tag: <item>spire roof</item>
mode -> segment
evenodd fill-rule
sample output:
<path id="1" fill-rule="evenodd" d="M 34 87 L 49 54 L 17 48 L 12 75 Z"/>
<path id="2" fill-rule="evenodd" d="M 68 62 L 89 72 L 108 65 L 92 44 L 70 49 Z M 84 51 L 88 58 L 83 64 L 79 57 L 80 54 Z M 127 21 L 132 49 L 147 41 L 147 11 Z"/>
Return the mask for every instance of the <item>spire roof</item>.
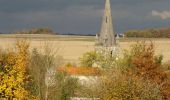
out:
<path id="1" fill-rule="evenodd" d="M 103 18 L 101 29 L 101 31 L 99 37 L 99 41 L 98 41 L 100 45 L 109 47 L 110 46 L 114 46 L 116 44 L 115 37 L 113 30 L 112 17 L 110 4 L 110 0 L 106 0 L 104 13 Z"/>

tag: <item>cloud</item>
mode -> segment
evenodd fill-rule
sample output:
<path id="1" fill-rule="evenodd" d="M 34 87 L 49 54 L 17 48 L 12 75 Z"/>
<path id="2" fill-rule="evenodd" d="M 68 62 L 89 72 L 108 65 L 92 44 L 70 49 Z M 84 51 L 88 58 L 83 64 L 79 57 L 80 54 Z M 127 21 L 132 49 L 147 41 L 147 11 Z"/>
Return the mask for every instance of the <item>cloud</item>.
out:
<path id="1" fill-rule="evenodd" d="M 163 11 L 161 12 L 153 10 L 152 12 L 152 16 L 157 16 L 164 20 L 166 19 L 170 19 L 170 11 Z"/>
<path id="2" fill-rule="evenodd" d="M 51 28 L 55 31 L 61 33 L 96 33 L 100 30 L 105 0 L 0 0 L 0 32 L 9 32 L 17 30 L 36 28 L 42 27 L 46 27 L 46 26 Z M 111 4 L 113 20 L 114 28 L 116 32 L 122 32 L 130 29 L 150 27 L 158 27 L 169 26 L 170 20 L 163 21 L 161 20 L 156 20 L 152 17 L 154 16 L 161 18 L 157 13 L 159 11 L 169 11 L 170 0 L 110 0 Z M 150 13 L 154 8 L 153 15 Z M 156 16 L 155 14 L 156 11 Z"/>

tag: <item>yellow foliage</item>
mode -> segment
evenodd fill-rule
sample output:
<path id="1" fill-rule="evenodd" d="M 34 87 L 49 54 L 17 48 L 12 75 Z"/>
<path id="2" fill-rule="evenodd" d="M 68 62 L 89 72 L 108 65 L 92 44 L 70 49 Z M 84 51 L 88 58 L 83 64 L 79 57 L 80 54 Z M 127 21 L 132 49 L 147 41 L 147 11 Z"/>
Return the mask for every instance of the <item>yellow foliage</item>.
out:
<path id="1" fill-rule="evenodd" d="M 0 52 L 1 57 L 0 58 L 1 59 L 0 68 L 3 70 L 0 70 L 0 99 L 12 99 L 23 100 L 26 96 L 28 93 L 24 88 L 25 81 L 26 77 L 26 68 L 29 54 L 28 53 L 29 44 L 25 41 L 19 41 L 16 43 L 16 47 L 17 51 L 15 53 L 13 52 L 8 52 L 4 54 L 1 53 L 3 52 Z M 6 56 L 4 57 L 2 57 L 2 55 Z M 3 63 L 4 62 L 6 63 Z"/>

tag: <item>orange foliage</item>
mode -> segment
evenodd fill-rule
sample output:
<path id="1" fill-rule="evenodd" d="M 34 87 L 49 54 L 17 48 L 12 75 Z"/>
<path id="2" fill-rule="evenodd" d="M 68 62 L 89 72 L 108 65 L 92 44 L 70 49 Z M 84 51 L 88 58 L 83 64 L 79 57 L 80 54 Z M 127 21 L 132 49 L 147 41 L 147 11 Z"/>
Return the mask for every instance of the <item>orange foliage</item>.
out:
<path id="1" fill-rule="evenodd" d="M 154 54 L 154 47 L 152 43 L 148 45 L 145 44 L 145 43 L 141 43 L 143 44 L 135 45 L 135 46 L 132 51 L 133 51 L 134 54 L 132 58 L 130 63 L 135 67 L 136 76 L 140 78 L 147 79 L 160 85 L 160 87 L 161 93 L 163 97 L 165 100 L 170 98 L 170 91 L 169 93 L 170 87 L 170 83 L 167 79 L 167 73 L 166 73 L 161 69 L 162 65 L 161 67 L 161 60 L 163 60 L 159 57 L 155 57 Z"/>
<path id="2" fill-rule="evenodd" d="M 86 75 L 86 76 L 90 75 L 94 76 L 95 75 L 100 75 L 100 70 L 97 68 L 83 67 L 59 67 L 57 70 L 61 72 L 65 72 L 70 75 Z"/>
<path id="3" fill-rule="evenodd" d="M 132 61 L 133 62 L 131 62 L 134 67 L 135 67 L 137 71 L 137 75 L 144 78 L 145 79 L 149 79 L 159 84 L 160 84 L 166 79 L 166 75 L 161 69 L 161 63 L 159 61 L 155 60 L 154 53 L 154 47 L 152 43 L 148 45 L 144 44 L 141 45 L 141 49 L 137 50 L 134 50 L 135 55 L 133 56 Z"/>

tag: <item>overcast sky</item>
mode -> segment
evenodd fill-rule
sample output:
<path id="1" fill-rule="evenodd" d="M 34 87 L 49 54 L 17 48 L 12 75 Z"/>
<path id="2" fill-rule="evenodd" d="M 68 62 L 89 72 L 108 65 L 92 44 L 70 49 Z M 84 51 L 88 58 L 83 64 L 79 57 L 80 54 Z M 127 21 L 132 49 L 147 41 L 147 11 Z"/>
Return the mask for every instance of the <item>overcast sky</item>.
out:
<path id="1" fill-rule="evenodd" d="M 103 9 L 104 9 L 105 0 L 0 0 L 0 32 L 9 32 L 27 29 L 46 27 L 52 28 L 55 32 L 66 33 L 70 33 L 91 34 L 97 34 L 100 30 L 102 18 Z M 149 28 L 166 27 L 170 27 L 170 0 L 111 0 L 112 16 L 113 18 L 114 30 L 116 33 L 120 33 L 126 31 L 130 29 L 140 29 Z"/>

